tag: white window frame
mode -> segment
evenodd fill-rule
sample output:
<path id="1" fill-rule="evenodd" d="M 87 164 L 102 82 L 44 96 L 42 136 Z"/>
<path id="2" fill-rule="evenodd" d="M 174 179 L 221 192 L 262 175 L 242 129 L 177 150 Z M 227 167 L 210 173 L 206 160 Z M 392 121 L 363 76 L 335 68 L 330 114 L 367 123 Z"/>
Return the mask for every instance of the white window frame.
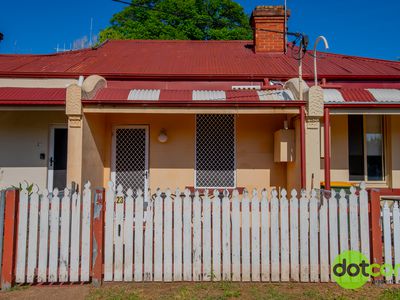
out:
<path id="1" fill-rule="evenodd" d="M 363 115 L 363 145 L 364 151 L 363 155 L 364 161 L 364 177 L 363 181 L 367 183 L 374 184 L 385 184 L 387 183 L 386 160 L 387 153 L 386 152 L 387 147 L 386 142 L 386 120 L 385 116 L 381 115 L 377 115 L 382 118 L 382 175 L 383 180 L 368 180 L 367 150 L 366 127 L 366 118 L 372 115 Z M 359 180 L 349 180 L 349 182 L 356 183 L 360 182 L 359 181 Z M 349 171 L 348 169 L 349 173 L 348 175 L 350 179 L 350 170 Z"/>
<path id="2" fill-rule="evenodd" d="M 237 115 L 233 114 L 225 114 L 228 115 L 232 115 L 234 119 L 234 172 L 234 186 L 226 187 L 220 187 L 216 186 L 210 187 L 206 187 L 198 186 L 197 183 L 197 130 L 197 113 L 194 118 L 195 127 L 195 135 L 194 150 L 195 154 L 194 161 L 195 165 L 194 176 L 194 188 L 197 189 L 233 189 L 237 188 Z M 218 115 L 224 114 L 222 113 L 218 113 Z M 203 115 L 205 114 L 201 114 L 199 115 Z"/>

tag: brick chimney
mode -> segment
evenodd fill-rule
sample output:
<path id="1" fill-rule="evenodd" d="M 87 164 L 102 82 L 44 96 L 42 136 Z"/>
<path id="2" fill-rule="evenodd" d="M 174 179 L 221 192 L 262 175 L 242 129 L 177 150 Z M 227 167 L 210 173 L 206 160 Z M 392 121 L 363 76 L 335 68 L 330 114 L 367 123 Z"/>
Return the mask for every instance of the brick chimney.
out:
<path id="1" fill-rule="evenodd" d="M 285 35 L 279 32 L 284 32 L 285 30 L 285 13 L 284 6 L 257 6 L 253 11 L 251 17 L 251 24 L 253 28 L 254 32 L 254 49 L 256 53 L 283 53 L 285 50 Z M 277 31 L 279 31 L 275 32 L 262 31 L 262 29 Z M 290 11 L 287 11 L 287 17 L 289 17 Z"/>

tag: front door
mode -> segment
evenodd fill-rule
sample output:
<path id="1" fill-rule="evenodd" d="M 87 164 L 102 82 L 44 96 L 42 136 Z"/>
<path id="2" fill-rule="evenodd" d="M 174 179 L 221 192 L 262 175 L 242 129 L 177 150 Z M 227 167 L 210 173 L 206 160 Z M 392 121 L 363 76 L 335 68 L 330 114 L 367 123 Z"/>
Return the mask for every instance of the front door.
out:
<path id="1" fill-rule="evenodd" d="M 130 188 L 136 193 L 136 189 L 140 189 L 144 192 L 145 199 L 147 199 L 148 185 L 148 126 L 119 126 L 114 128 L 113 135 L 113 145 L 112 166 L 111 179 L 115 184 L 115 186 L 122 185 L 125 191 Z"/>
<path id="2" fill-rule="evenodd" d="M 48 161 L 48 188 L 50 191 L 57 187 L 61 192 L 66 186 L 67 160 L 67 154 L 68 132 L 66 126 L 61 125 L 59 126 L 52 126 L 50 129 L 49 154 Z"/>

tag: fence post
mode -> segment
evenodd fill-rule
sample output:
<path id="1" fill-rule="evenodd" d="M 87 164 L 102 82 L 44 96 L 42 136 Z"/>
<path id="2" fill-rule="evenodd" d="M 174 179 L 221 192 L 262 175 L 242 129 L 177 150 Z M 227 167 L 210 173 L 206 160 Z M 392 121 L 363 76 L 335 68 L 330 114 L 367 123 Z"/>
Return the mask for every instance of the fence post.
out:
<path id="1" fill-rule="evenodd" d="M 383 258 L 382 230 L 380 221 L 381 219 L 380 193 L 379 190 L 373 190 L 375 189 L 369 191 L 370 201 L 370 208 L 371 240 L 371 263 L 376 264 L 382 264 Z M 380 275 L 379 277 L 375 277 L 375 279 L 381 279 Z"/>
<path id="2" fill-rule="evenodd" d="M 15 189 L 6 191 L 5 202 L 4 225 L 4 235 L 3 256 L 2 260 L 3 264 L 1 275 L 1 286 L 2 290 L 6 290 L 10 289 L 14 281 L 15 273 L 15 261 L 17 234 L 17 226 L 18 222 L 17 218 L 19 191 Z"/>
<path id="3" fill-rule="evenodd" d="M 105 190 L 102 188 L 98 188 L 95 192 L 94 198 L 93 217 L 93 244 L 92 273 L 92 281 L 93 285 L 97 287 L 101 286 L 102 282 L 103 264 L 104 255 L 103 251 L 104 247 L 104 215 L 105 207 L 104 203 L 105 195 Z"/>

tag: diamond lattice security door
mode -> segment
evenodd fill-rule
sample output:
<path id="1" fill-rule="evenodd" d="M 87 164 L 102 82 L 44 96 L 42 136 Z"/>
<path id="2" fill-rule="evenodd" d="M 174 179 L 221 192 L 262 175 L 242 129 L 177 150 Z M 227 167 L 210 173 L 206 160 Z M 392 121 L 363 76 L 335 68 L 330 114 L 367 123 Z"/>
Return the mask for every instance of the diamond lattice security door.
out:
<path id="1" fill-rule="evenodd" d="M 235 120 L 234 115 L 216 114 L 208 115 L 197 115 L 196 120 L 196 187 L 235 187 Z"/>
<path id="2" fill-rule="evenodd" d="M 116 185 L 121 184 L 125 189 L 132 188 L 134 191 L 139 188 L 144 192 L 146 185 L 147 162 L 146 158 L 147 152 L 147 128 L 116 128 L 115 155 L 115 181 Z"/>

